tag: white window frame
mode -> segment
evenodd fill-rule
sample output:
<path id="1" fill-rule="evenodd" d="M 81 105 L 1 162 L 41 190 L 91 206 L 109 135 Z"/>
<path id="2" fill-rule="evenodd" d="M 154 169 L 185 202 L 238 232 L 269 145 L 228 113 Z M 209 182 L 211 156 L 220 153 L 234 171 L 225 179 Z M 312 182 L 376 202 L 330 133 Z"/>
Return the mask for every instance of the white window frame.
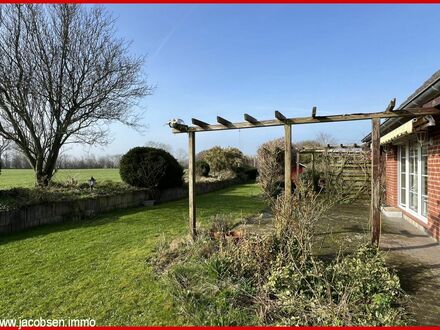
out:
<path id="1" fill-rule="evenodd" d="M 398 149 L 398 160 L 397 164 L 398 168 L 398 190 L 398 206 L 424 223 L 427 224 L 428 222 L 427 216 L 422 215 L 422 173 L 422 166 L 421 145 L 417 144 L 417 199 L 417 211 L 412 210 L 409 206 L 410 204 L 409 195 L 410 189 L 409 184 L 410 170 L 409 161 L 410 163 L 409 155 L 410 143 L 415 143 L 417 142 L 407 142 L 407 143 L 400 145 Z M 401 154 L 404 149 L 405 153 L 405 181 L 405 199 L 406 205 L 401 204 Z"/>

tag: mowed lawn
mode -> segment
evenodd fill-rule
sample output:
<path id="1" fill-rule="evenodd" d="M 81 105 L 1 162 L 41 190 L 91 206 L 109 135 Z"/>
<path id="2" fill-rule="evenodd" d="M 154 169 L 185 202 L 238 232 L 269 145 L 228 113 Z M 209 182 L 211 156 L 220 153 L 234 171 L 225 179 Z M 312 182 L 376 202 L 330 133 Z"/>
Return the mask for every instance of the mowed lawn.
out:
<path id="1" fill-rule="evenodd" d="M 73 178 L 79 182 L 86 182 L 92 175 L 97 181 L 99 185 L 99 181 L 109 180 L 119 182 L 121 181 L 119 174 L 119 169 L 61 169 L 56 172 L 54 180 L 64 182 Z M 2 169 L 0 177 L 0 189 L 7 189 L 17 187 L 35 187 L 35 178 L 34 171 L 30 169 Z"/>
<path id="2" fill-rule="evenodd" d="M 113 212 L 92 220 L 41 227 L 11 236 L 0 238 L 0 318 L 6 319 L 41 318 L 47 319 L 90 318 L 95 319 L 98 325 L 173 325 L 182 323 L 172 308 L 172 299 L 157 280 L 146 260 L 150 256 L 157 242 L 165 238 L 170 240 L 187 232 L 187 200 L 182 200 L 153 207 Z M 220 213 L 231 214 L 236 218 L 257 213 L 264 209 L 264 205 L 259 196 L 259 187 L 253 183 L 229 188 L 213 193 L 197 196 L 199 221 L 206 225 L 210 216 Z"/>

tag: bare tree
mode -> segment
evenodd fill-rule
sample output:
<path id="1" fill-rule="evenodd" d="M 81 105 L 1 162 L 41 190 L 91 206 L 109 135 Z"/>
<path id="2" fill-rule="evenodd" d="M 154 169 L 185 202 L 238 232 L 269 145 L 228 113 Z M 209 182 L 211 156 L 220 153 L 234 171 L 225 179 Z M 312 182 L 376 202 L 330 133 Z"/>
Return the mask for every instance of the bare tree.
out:
<path id="1" fill-rule="evenodd" d="M 319 145 L 326 146 L 329 144 L 334 144 L 336 143 L 336 139 L 331 135 L 327 133 L 321 132 L 319 132 L 316 137 L 316 143 L 317 141 Z"/>
<path id="2" fill-rule="evenodd" d="M 11 141 L 3 138 L 4 137 L 0 137 L 0 174 L 3 167 L 3 156 L 4 152 L 10 149 L 10 145 Z"/>
<path id="3" fill-rule="evenodd" d="M 173 147 L 169 144 L 164 143 L 150 140 L 145 143 L 145 146 L 148 147 L 160 149 L 164 150 L 171 154 L 173 153 Z"/>
<path id="4" fill-rule="evenodd" d="M 37 183 L 44 186 L 48 184 L 53 175 L 57 158 L 63 145 L 70 143 L 101 144 L 108 143 L 107 133 L 109 122 L 118 121 L 133 127 L 139 122 L 135 106 L 140 97 L 150 94 L 152 89 L 147 85 L 140 74 L 144 58 L 130 56 L 128 50 L 129 42 L 115 37 L 114 20 L 106 10 L 98 6 L 64 5 L 5 5 L 0 8 L 0 136 L 13 141 L 28 159 L 36 174 Z"/>

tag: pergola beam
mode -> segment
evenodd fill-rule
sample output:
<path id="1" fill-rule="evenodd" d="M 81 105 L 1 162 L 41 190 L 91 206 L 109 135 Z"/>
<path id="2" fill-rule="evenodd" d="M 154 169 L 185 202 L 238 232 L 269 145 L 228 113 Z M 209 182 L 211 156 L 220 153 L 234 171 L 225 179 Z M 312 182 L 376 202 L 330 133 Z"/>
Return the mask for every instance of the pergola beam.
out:
<path id="1" fill-rule="evenodd" d="M 217 116 L 217 122 L 222 125 L 226 127 L 230 127 L 233 126 L 232 122 L 229 121 L 219 116 Z"/>
<path id="2" fill-rule="evenodd" d="M 245 113 L 244 115 L 244 119 L 245 121 L 251 123 L 249 124 L 255 125 L 259 124 L 259 121 L 257 119 L 250 115 Z"/>
<path id="3" fill-rule="evenodd" d="M 319 123 L 338 122 L 364 120 L 378 118 L 411 118 L 428 115 L 436 115 L 440 114 L 440 109 L 434 108 L 411 108 L 413 109 L 391 111 L 387 111 L 372 113 L 358 113 L 342 115 L 337 115 L 309 117 L 286 118 L 284 115 L 277 111 L 275 115 L 277 119 L 257 121 L 257 123 L 248 121 L 244 122 L 232 123 L 232 126 L 228 127 L 221 124 L 211 125 L 193 118 L 193 124 L 197 126 L 188 127 L 187 133 L 192 131 L 197 132 L 233 129 L 238 129 L 262 127 L 266 127 L 281 126 L 285 124 L 289 124 L 293 125 Z M 183 133 L 183 131 L 173 129 L 173 133 Z"/>
<path id="4" fill-rule="evenodd" d="M 287 120 L 287 119 L 281 112 L 277 111 L 275 111 L 275 118 L 280 121 L 282 122 L 286 122 Z"/>
<path id="5" fill-rule="evenodd" d="M 385 112 L 389 112 L 393 111 L 396 103 L 396 98 L 393 98 L 390 102 L 385 111 Z"/>
<path id="6" fill-rule="evenodd" d="M 212 126 L 207 123 L 202 121 L 195 118 L 192 118 L 192 124 L 195 125 L 199 126 L 203 131 L 205 128 L 209 128 L 209 126 Z M 189 129 L 188 129 L 188 131 L 193 131 Z"/>

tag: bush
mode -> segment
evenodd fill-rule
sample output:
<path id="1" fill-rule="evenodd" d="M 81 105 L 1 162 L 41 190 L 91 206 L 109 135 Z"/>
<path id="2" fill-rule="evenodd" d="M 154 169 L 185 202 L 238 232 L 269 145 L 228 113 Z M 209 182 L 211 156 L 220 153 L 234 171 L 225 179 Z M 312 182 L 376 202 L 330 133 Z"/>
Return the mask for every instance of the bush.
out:
<path id="1" fill-rule="evenodd" d="M 197 160 L 195 166 L 196 164 L 196 174 L 200 176 L 206 177 L 208 176 L 210 172 L 210 168 L 209 164 L 205 161 L 201 160 Z"/>
<path id="2" fill-rule="evenodd" d="M 217 146 L 210 149 L 203 151 L 198 154 L 198 159 L 206 161 L 209 165 L 211 170 L 215 172 L 226 171 L 231 171 L 235 172 L 239 168 L 245 163 L 245 157 L 239 149 L 231 147 L 223 148 Z"/>
<path id="3" fill-rule="evenodd" d="M 245 180 L 255 181 L 258 175 L 258 170 L 254 167 L 246 165 L 245 165 L 236 169 L 235 174 L 236 172 L 237 176 L 242 178 Z"/>
<path id="4" fill-rule="evenodd" d="M 269 201 L 276 197 L 281 190 L 280 183 L 284 181 L 284 139 L 280 138 L 278 139 L 272 140 L 265 143 L 260 146 L 257 152 L 257 162 L 258 166 L 259 180 L 265 199 Z M 292 167 L 295 166 L 296 160 L 296 152 L 292 146 Z"/>
<path id="5" fill-rule="evenodd" d="M 405 325 L 408 319 L 401 304 L 404 298 L 397 275 L 386 266 L 384 254 L 373 246 L 361 246 L 351 255 L 340 255 L 333 259 L 317 257 L 313 250 L 315 224 L 334 203 L 329 199 L 317 199 L 318 195 L 312 189 L 299 186 L 300 192 L 288 200 L 277 198 L 273 211 L 276 230 L 260 235 L 245 233 L 235 240 L 222 236 L 215 237 L 212 232 L 227 232 L 231 227 L 225 217 L 217 216 L 211 220 L 212 230 L 200 230 L 197 241 L 182 240 L 162 249 L 151 262 L 159 274 L 165 274 L 164 278 L 175 299 L 176 305 L 190 324 L 203 325 L 263 325 L 316 326 Z"/>
<path id="6" fill-rule="evenodd" d="M 120 175 L 122 180 L 128 184 L 137 187 L 147 188 L 153 190 L 161 190 L 166 188 L 182 186 L 182 180 L 183 170 L 181 166 L 173 156 L 164 150 L 150 147 L 135 147 L 127 152 L 121 159 L 120 164 Z"/>

